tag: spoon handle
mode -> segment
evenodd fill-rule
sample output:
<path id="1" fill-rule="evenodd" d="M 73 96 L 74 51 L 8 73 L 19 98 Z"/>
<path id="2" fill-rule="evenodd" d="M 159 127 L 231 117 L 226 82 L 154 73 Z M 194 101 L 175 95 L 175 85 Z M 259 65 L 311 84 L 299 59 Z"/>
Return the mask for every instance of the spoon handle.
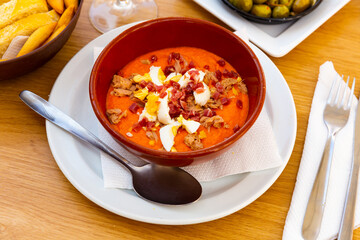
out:
<path id="1" fill-rule="evenodd" d="M 80 124 L 50 103 L 45 100 L 39 96 L 27 90 L 23 90 L 19 95 L 23 102 L 27 104 L 30 108 L 51 122 L 86 142 L 90 143 L 93 146 L 103 151 L 118 161 L 122 164 L 132 173 L 134 166 L 128 161 L 104 143 L 88 130 L 81 126 Z"/>

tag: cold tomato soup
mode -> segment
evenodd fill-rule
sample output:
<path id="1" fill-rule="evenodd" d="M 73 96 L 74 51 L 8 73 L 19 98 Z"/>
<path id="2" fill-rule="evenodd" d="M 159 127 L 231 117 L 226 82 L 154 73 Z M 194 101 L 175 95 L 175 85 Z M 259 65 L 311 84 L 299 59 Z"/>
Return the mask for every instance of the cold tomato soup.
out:
<path id="1" fill-rule="evenodd" d="M 231 65 L 220 57 L 203 49 L 188 47 L 178 47 L 176 48 L 168 48 L 150 52 L 139 57 L 130 62 L 114 76 L 108 91 L 106 103 L 106 112 L 113 129 L 130 140 L 145 147 L 159 150 L 176 152 L 193 151 L 209 147 L 221 142 L 235 133 L 246 121 L 249 108 L 249 101 L 246 87 L 241 77 Z"/>

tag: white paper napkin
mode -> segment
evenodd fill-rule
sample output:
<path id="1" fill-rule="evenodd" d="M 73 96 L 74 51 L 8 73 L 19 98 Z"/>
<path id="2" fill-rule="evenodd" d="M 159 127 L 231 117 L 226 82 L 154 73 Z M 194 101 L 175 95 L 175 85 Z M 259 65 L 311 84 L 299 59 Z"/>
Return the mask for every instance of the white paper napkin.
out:
<path id="1" fill-rule="evenodd" d="M 211 181 L 226 176 L 240 173 L 263 170 L 280 166 L 283 162 L 280 156 L 274 135 L 272 131 L 271 123 L 266 111 L 267 110 L 263 110 L 255 123 L 247 133 L 238 141 L 227 152 L 213 160 L 200 164 L 183 168 L 200 181 Z M 121 188 L 132 189 L 131 175 L 116 161 L 109 157 L 105 154 L 101 153 L 101 160 L 103 173 L 104 185 L 107 188 Z M 99 137 L 111 147 L 136 165 L 140 165 L 146 163 L 129 153 L 118 144 L 99 123 Z M 94 48 L 94 57 L 96 59 L 102 49 L 100 48 Z"/>
<path id="2" fill-rule="evenodd" d="M 335 70 L 332 62 L 325 62 L 320 68 L 319 76 L 312 103 L 308 124 L 304 148 L 290 207 L 287 217 L 283 234 L 283 240 L 299 240 L 303 239 L 301 232 L 304 217 L 307 204 L 321 159 L 324 147 L 327 137 L 327 130 L 323 120 L 323 113 L 325 106 L 326 100 L 330 91 L 331 85 L 335 77 L 340 77 Z M 351 167 L 352 151 L 352 143 L 357 100 L 354 97 L 352 109 L 348 123 L 337 135 L 335 146 L 326 205 L 321 228 L 318 238 L 318 240 L 322 240 L 335 239 L 338 233 L 344 205 L 348 181 Z M 359 203 L 357 207 L 355 222 L 355 226 L 359 226 L 360 220 Z"/>

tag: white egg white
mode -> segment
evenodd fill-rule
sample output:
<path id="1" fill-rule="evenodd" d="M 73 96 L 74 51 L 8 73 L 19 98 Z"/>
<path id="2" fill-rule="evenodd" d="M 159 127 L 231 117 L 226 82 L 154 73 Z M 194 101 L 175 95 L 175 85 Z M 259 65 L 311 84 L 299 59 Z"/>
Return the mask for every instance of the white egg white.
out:
<path id="1" fill-rule="evenodd" d="M 182 76 L 178 82 L 180 84 L 180 88 L 183 88 L 187 86 L 190 81 L 190 76 L 187 74 L 186 74 Z"/>
<path id="2" fill-rule="evenodd" d="M 151 121 L 155 121 L 157 120 L 157 116 L 155 115 L 149 114 L 146 108 L 146 104 L 142 112 L 139 117 L 139 123 L 144 117 L 148 119 L 146 120 L 153 122 Z"/>
<path id="3" fill-rule="evenodd" d="M 210 98 L 210 91 L 208 86 L 204 83 L 203 82 L 204 88 L 204 92 L 200 93 L 196 93 L 196 91 L 195 90 L 193 94 L 194 96 L 196 105 L 197 104 L 203 106 L 207 103 Z"/>
<path id="4" fill-rule="evenodd" d="M 180 78 L 181 79 L 177 82 L 179 83 L 181 88 L 186 87 L 191 80 L 190 81 L 190 76 L 189 72 L 193 71 L 197 71 L 200 73 L 195 76 L 195 80 L 198 82 L 203 82 L 203 81 L 205 74 L 205 73 L 201 71 L 194 68 L 193 68 L 189 70 Z"/>
<path id="5" fill-rule="evenodd" d="M 186 130 L 189 133 L 195 133 L 198 129 L 200 127 L 200 123 L 196 121 L 192 120 L 188 120 L 184 119 L 182 121 L 182 125 Z"/>
<path id="6" fill-rule="evenodd" d="M 162 144 L 166 151 L 170 151 L 174 144 L 174 140 L 175 136 L 173 131 L 173 127 L 180 127 L 181 125 L 180 123 L 176 121 L 164 126 L 161 128 L 160 129 L 160 139 Z"/>
<path id="7" fill-rule="evenodd" d="M 178 76 L 183 76 L 180 74 L 178 74 L 174 72 L 170 73 L 164 81 L 164 83 L 165 83 L 171 80 L 173 77 Z"/>
<path id="8" fill-rule="evenodd" d="M 164 85 L 163 84 L 159 79 L 159 69 L 160 71 L 161 67 L 156 67 L 152 66 L 151 65 L 149 74 L 151 78 L 153 83 L 158 86 Z"/>
<path id="9" fill-rule="evenodd" d="M 199 70 L 199 75 L 198 73 L 199 79 L 197 79 L 197 81 L 202 82 L 203 82 L 203 81 L 205 74 L 204 72 L 200 71 Z"/>
<path id="10" fill-rule="evenodd" d="M 164 124 L 170 124 L 172 120 L 169 114 L 169 109 L 170 111 L 168 104 L 168 100 L 169 92 L 168 95 L 163 98 L 159 98 L 160 103 L 159 106 L 157 117 L 160 122 Z"/>
<path id="11" fill-rule="evenodd" d="M 147 120 L 152 122 L 157 120 L 157 114 L 153 114 L 155 115 L 149 113 L 148 110 L 148 102 L 146 102 L 143 110 L 139 116 L 139 121 L 138 119 L 139 123 L 145 116 L 147 119 Z M 158 93 L 153 93 L 157 96 L 158 96 Z"/>

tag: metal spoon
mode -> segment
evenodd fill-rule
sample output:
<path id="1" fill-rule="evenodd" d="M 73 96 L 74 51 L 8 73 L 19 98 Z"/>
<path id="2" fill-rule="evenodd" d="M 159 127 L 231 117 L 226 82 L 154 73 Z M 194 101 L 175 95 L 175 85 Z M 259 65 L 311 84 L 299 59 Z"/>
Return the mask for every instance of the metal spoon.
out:
<path id="1" fill-rule="evenodd" d="M 112 149 L 70 117 L 48 102 L 30 91 L 25 90 L 20 93 L 20 97 L 29 107 L 42 116 L 60 127 L 95 147 L 101 150 L 118 161 L 129 170 L 132 175 L 134 189 L 137 194 L 145 199 L 158 203 L 174 205 L 178 205 L 190 203 L 196 201 L 202 195 L 202 188 L 199 182 L 190 174 L 179 168 L 162 166 L 153 164 L 149 164 L 139 167 L 135 166 Z"/>

